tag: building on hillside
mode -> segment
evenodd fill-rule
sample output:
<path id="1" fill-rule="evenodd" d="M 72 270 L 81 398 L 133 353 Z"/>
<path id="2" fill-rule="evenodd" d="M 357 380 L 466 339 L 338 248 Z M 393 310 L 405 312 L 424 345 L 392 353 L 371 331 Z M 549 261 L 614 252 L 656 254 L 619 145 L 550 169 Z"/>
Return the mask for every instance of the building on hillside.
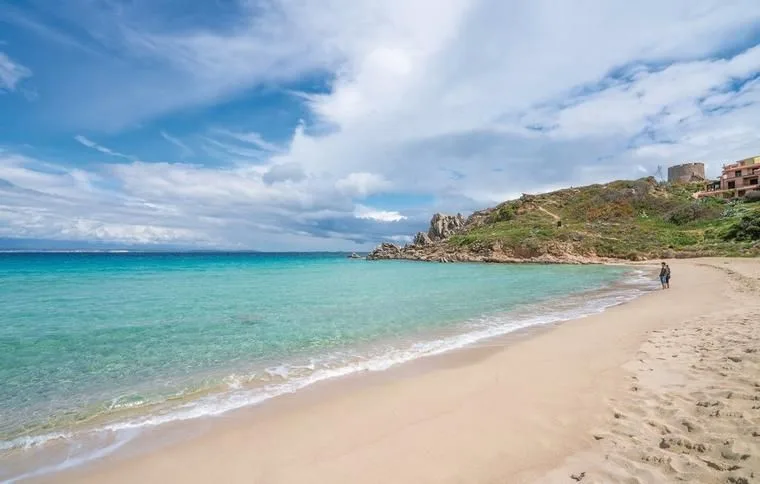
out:
<path id="1" fill-rule="evenodd" d="M 736 196 L 743 196 L 747 191 L 759 188 L 758 183 L 760 176 L 760 156 L 755 156 L 729 164 L 723 166 L 723 170 L 720 181 L 721 183 L 721 190 L 736 190 Z"/>
<path id="2" fill-rule="evenodd" d="M 713 192 L 721 190 L 721 183 L 720 179 L 716 180 L 711 180 L 707 181 L 707 183 L 706 190 L 709 192 Z"/>
<path id="3" fill-rule="evenodd" d="M 702 182 L 706 180 L 705 173 L 705 165 L 701 162 L 695 162 L 691 163 L 686 163 L 668 167 L 668 182 L 673 183 L 681 183 Z"/>
<path id="4" fill-rule="evenodd" d="M 720 177 L 717 181 L 709 181 L 705 191 L 694 194 L 698 197 L 709 196 L 720 196 L 727 199 L 739 197 L 743 197 L 748 191 L 760 189 L 759 178 L 760 180 L 760 156 L 755 156 L 727 164 L 723 165 L 722 173 Z"/>

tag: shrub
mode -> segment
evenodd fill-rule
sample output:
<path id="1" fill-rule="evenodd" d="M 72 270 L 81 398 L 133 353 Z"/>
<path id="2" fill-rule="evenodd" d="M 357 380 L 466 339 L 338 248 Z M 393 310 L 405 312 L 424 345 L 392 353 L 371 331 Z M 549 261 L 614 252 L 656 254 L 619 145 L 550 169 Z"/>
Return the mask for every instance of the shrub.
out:
<path id="1" fill-rule="evenodd" d="M 679 247 L 695 245 L 699 242 L 699 238 L 695 234 L 684 231 L 677 231 L 672 233 L 668 239 L 671 243 L 670 247 Z"/>
<path id="2" fill-rule="evenodd" d="M 716 218 L 720 213 L 720 209 L 711 203 L 707 203 L 695 201 L 688 204 L 676 208 L 672 210 L 665 215 L 665 220 L 676 225 L 684 225 L 699 220 Z"/>
<path id="3" fill-rule="evenodd" d="M 512 206 L 508 205 L 502 205 L 489 216 L 489 222 L 493 223 L 498 222 L 503 222 L 510 221 L 514 219 L 516 214 L 515 210 Z"/>
<path id="4" fill-rule="evenodd" d="M 740 209 L 741 202 L 737 200 L 733 200 L 728 203 L 721 216 L 724 218 L 731 218 L 737 215 Z"/>
<path id="5" fill-rule="evenodd" d="M 604 221 L 611 221 L 626 218 L 633 218 L 636 214 L 632 205 L 624 200 L 617 200 L 619 201 L 600 203 L 586 207 L 584 214 L 585 220 L 590 222 L 599 220 Z"/>
<path id="6" fill-rule="evenodd" d="M 705 197 L 698 200 L 698 202 L 706 206 L 714 207 L 722 209 L 728 202 L 724 199 L 716 197 Z"/>
<path id="7" fill-rule="evenodd" d="M 727 240 L 749 241 L 760 240 L 760 212 L 751 212 L 744 215 L 728 229 L 723 238 Z"/>

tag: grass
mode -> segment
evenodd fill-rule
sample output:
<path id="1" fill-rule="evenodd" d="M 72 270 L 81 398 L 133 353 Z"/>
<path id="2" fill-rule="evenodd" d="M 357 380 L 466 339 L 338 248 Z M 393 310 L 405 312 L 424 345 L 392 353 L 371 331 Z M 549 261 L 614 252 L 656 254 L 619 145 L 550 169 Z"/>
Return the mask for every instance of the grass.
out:
<path id="1" fill-rule="evenodd" d="M 711 198 L 696 200 L 691 195 L 699 189 L 699 185 L 678 185 L 660 184 L 650 178 L 633 181 L 618 181 L 607 184 L 575 188 L 508 201 L 470 220 L 465 231 L 450 238 L 447 242 L 455 247 L 474 249 L 499 245 L 503 250 L 521 254 L 537 254 L 557 252 L 631 259 L 678 255 L 758 255 L 760 250 L 754 227 L 760 226 L 760 203 L 731 203 Z M 552 216 L 542 211 L 540 207 L 560 217 L 560 227 Z"/>

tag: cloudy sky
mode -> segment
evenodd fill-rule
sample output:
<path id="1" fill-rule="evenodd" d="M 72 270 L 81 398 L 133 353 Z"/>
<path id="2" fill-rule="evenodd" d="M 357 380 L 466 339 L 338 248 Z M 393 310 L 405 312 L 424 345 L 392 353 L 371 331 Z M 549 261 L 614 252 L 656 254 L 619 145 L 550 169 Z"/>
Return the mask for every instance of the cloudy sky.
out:
<path id="1" fill-rule="evenodd" d="M 714 175 L 722 163 L 760 153 L 760 3 L 756 0 L 328 0 L 67 0 L 0 0 L 0 246 L 135 245 L 268 250 L 361 250 L 384 240 L 401 241 L 426 225 L 433 211 L 468 213 L 526 192 L 654 174 L 658 166 L 701 159 Z"/>

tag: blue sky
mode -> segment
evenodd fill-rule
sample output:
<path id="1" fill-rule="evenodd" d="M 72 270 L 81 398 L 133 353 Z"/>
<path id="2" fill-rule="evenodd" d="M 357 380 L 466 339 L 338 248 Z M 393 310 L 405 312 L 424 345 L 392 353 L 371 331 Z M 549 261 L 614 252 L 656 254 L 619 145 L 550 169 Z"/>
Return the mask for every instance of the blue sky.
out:
<path id="1" fill-rule="evenodd" d="M 227 0 L 205 1 L 153 0 L 0 1 L 0 246 L 81 246 L 180 247 L 273 250 L 360 250 L 386 240 L 401 242 L 425 226 L 434 211 L 467 213 L 524 193 L 651 174 L 660 166 L 701 159 L 715 175 L 722 163 L 760 153 L 760 4 L 755 0 L 585 1 L 575 2 L 500 0 L 323 0 Z"/>

